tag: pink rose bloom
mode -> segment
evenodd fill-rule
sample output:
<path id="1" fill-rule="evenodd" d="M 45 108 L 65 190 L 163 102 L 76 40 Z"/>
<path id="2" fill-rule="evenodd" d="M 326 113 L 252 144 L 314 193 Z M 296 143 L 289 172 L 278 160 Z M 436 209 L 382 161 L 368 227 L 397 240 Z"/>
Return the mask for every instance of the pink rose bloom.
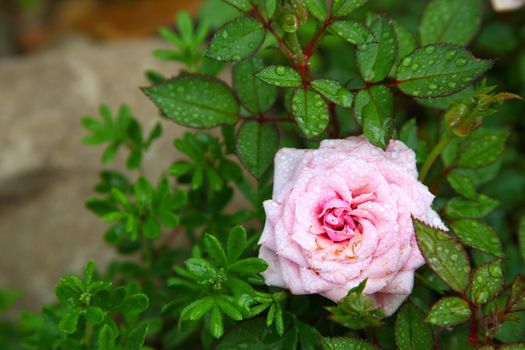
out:
<path id="1" fill-rule="evenodd" d="M 263 202 L 267 217 L 265 227 L 259 242 L 261 246 L 259 256 L 267 262 L 269 267 L 263 274 L 266 284 L 286 288 L 294 294 L 320 294 L 336 302 L 346 296 L 349 290 L 368 278 L 364 291 L 387 316 L 395 312 L 413 288 L 414 271 L 425 263 L 415 239 L 412 216 L 432 226 L 447 230 L 440 218 L 430 207 L 434 197 L 424 185 L 419 182 L 414 152 L 401 142 L 392 140 L 385 151 L 369 143 L 363 136 L 339 140 L 324 140 L 318 150 L 282 149 L 276 154 L 273 199 Z"/>

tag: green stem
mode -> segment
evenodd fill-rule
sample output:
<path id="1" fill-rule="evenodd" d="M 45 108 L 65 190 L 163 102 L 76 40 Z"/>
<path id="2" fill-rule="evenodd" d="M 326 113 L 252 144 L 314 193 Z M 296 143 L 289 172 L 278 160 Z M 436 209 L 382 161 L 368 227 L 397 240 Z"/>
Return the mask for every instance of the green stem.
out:
<path id="1" fill-rule="evenodd" d="M 419 180 L 423 182 L 428 174 L 432 166 L 438 157 L 446 147 L 451 139 L 447 133 L 444 133 L 438 143 L 427 157 L 420 171 Z"/>

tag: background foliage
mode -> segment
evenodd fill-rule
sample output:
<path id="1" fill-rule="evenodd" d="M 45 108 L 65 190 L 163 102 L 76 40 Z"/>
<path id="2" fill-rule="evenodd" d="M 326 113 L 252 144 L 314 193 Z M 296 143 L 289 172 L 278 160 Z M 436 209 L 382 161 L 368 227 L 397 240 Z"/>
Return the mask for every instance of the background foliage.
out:
<path id="1" fill-rule="evenodd" d="M 484 0 L 395 1 L 391 0 L 268 0 L 209 0 L 196 23 L 185 13 L 178 14 L 174 28 L 160 28 L 160 35 L 173 45 L 173 49 L 153 52 L 158 59 L 183 62 L 187 71 L 169 79 L 152 70 L 145 73 L 152 84 L 142 90 L 157 105 L 164 120 L 145 133 L 127 106 L 101 106 L 100 116 L 83 117 L 87 144 L 104 144 L 101 161 L 107 168 L 119 150 L 127 153 L 127 174 L 105 168 L 86 207 L 109 224 L 103 238 L 123 256 L 101 272 L 89 261 L 82 276 L 64 276 L 56 286 L 57 303 L 45 305 L 41 313 L 21 313 L 19 323 L 0 322 L 0 343 L 4 349 L 168 349 L 176 348 L 257 349 L 435 349 L 525 349 L 525 222 L 522 218 L 525 184 L 522 138 L 525 106 L 519 102 L 500 103 L 525 93 L 524 13 L 494 14 Z M 449 234 L 415 221 L 418 243 L 428 264 L 417 272 L 415 292 L 394 316 L 384 319 L 362 292 L 364 283 L 351 291 L 337 306 L 320 296 L 293 296 L 282 290 L 266 287 L 259 273 L 267 268 L 265 262 L 257 258 L 257 241 L 265 218 L 261 203 L 271 195 L 272 158 L 279 147 L 316 147 L 323 138 L 338 138 L 363 133 L 375 144 L 384 148 L 390 138 L 399 138 L 416 151 L 421 178 L 437 196 L 435 205 L 451 230 Z M 220 127 L 220 132 L 191 131 L 172 143 L 186 158 L 175 161 L 159 180 L 142 177 L 141 165 L 149 147 L 162 133 L 162 122 L 173 122 L 193 128 Z M 1 290 L 0 313 L 16 300 L 17 291 Z M 232 210 L 228 205 L 237 191 L 246 197 L 251 206 Z M 188 244 L 181 248 L 171 242 L 184 236 Z"/>

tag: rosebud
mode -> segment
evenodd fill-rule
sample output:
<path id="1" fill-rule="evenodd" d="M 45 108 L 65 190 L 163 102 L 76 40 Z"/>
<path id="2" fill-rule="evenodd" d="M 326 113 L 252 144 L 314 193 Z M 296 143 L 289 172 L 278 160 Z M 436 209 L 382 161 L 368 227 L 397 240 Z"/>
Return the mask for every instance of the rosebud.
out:
<path id="1" fill-rule="evenodd" d="M 280 24 L 283 30 L 288 33 L 295 33 L 299 27 L 299 23 L 296 16 L 294 14 L 290 13 L 286 13 L 281 16 L 281 19 Z"/>
<path id="2" fill-rule="evenodd" d="M 446 125 L 447 125 L 449 131 L 457 136 L 464 137 L 468 135 L 475 130 L 481 125 L 482 118 L 477 116 L 474 112 L 472 104 L 462 101 L 452 103 L 445 114 Z"/>
<path id="3" fill-rule="evenodd" d="M 500 104 L 508 100 L 517 99 L 521 99 L 521 97 L 515 94 L 506 92 L 499 93 L 495 93 L 496 86 L 487 86 L 485 81 L 482 81 L 476 90 L 476 92 L 473 96 L 451 103 L 445 114 L 445 121 L 449 133 L 461 137 L 467 136 L 481 126 L 484 118 L 497 112 L 492 108 L 494 104 Z"/>

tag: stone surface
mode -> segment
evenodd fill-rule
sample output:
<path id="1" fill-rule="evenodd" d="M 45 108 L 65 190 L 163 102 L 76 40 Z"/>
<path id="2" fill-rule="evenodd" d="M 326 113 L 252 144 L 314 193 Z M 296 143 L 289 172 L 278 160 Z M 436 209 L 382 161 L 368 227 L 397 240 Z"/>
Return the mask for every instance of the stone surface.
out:
<path id="1" fill-rule="evenodd" d="M 172 63 L 160 62 L 151 57 L 151 51 L 165 45 L 159 39 L 115 42 L 104 45 L 75 40 L 37 55 L 0 60 L 0 167 L 0 287 L 7 285 L 23 289 L 23 297 L 18 307 L 36 309 L 43 303 L 54 299 L 53 288 L 59 276 L 66 272 L 78 272 L 91 257 L 103 266 L 113 255 L 112 250 L 104 244 L 102 237 L 106 225 L 101 222 L 84 207 L 84 202 L 92 193 L 92 187 L 98 180 L 100 148 L 83 146 L 81 139 L 85 132 L 79 123 L 82 115 L 97 115 L 98 103 L 105 102 L 114 110 L 123 102 L 128 103 L 147 131 L 159 120 L 156 109 L 137 88 L 148 83 L 143 74 L 146 69 L 155 69 L 168 75 L 174 75 L 180 67 Z M 182 134 L 183 129 L 169 122 L 163 122 L 165 136 L 146 154 L 145 167 L 153 170 L 150 174 L 155 180 L 159 171 L 178 157 L 170 143 L 173 137 Z M 123 168 L 123 160 L 119 159 L 108 167 Z"/>

